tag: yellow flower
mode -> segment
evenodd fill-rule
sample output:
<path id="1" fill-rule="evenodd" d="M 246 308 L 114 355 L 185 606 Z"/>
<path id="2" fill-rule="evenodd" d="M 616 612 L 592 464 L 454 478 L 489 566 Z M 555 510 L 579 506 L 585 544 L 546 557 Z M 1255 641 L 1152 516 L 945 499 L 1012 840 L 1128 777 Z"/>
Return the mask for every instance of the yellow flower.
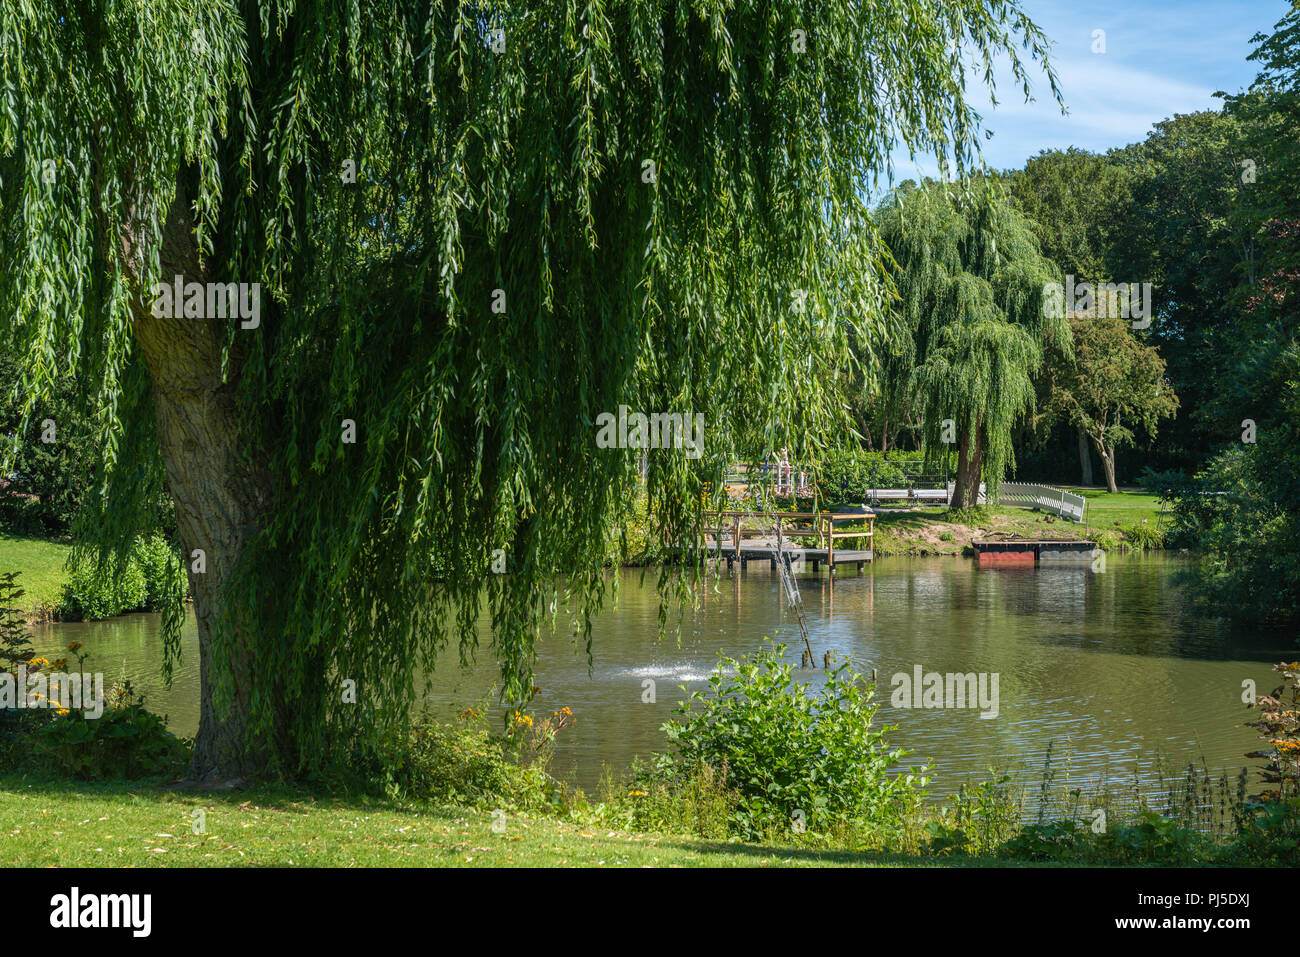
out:
<path id="1" fill-rule="evenodd" d="M 647 792 L 639 790 L 633 790 L 628 792 L 628 796 L 639 797 L 643 796 L 647 796 Z"/>
<path id="2" fill-rule="evenodd" d="M 68 645 L 68 650 L 74 652 L 75 652 L 82 647 L 82 643 L 78 641 L 74 641 Z"/>

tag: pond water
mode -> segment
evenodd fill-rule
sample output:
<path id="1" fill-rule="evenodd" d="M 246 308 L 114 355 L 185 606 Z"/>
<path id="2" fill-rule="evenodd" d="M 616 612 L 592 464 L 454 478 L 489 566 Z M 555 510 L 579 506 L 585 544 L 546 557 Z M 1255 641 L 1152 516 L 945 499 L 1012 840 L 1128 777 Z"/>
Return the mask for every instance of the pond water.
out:
<path id="1" fill-rule="evenodd" d="M 832 587 L 825 573 L 798 575 L 813 650 L 850 658 L 859 671 L 878 670 L 883 722 L 898 726 L 889 743 L 911 750 L 910 763 L 931 765 L 932 792 L 948 793 L 990 766 L 1037 769 L 1051 741 L 1059 781 L 1154 781 L 1157 756 L 1175 773 L 1202 758 L 1212 771 L 1238 771 L 1257 741 L 1241 701 L 1243 680 L 1253 679 L 1264 694 L 1275 685 L 1272 663 L 1298 656 L 1285 637 L 1256 635 L 1192 613 L 1174 580 L 1181 558 L 1158 554 L 1108 556 L 1104 574 L 1083 566 L 980 569 L 974 560 L 947 558 L 882 558 L 858 575 L 846 567 Z M 659 640 L 655 572 L 624 571 L 619 604 L 600 613 L 593 626 L 593 662 L 564 635 L 545 635 L 540 643 L 533 711 L 546 714 L 568 705 L 578 722 L 560 736 L 552 771 L 594 794 L 604 764 L 621 772 L 633 758 L 663 748 L 662 726 L 682 695 L 677 685 L 700 688 L 721 654 L 735 657 L 758 650 L 767 636 L 784 641 L 797 664 L 802 643 L 795 618 L 782 599 L 778 578 L 763 562 L 722 574 L 676 637 Z M 192 735 L 197 727 L 197 638 L 192 619 L 185 625 L 184 658 L 169 689 L 158 676 L 162 652 L 158 615 L 136 614 L 96 623 L 46 625 L 35 628 L 37 651 L 55 653 L 76 639 L 92 654 L 88 667 L 105 673 L 107 683 L 128 676 L 179 735 Z M 899 708 L 890 703 L 894 674 L 913 675 L 918 665 L 924 672 L 985 673 L 998 675 L 998 714 L 982 719 L 978 708 Z M 452 648 L 430 680 L 428 704 L 435 714 L 448 717 L 490 692 L 496 677 L 484 621 L 479 665 L 463 671 Z M 655 681 L 656 703 L 642 702 L 646 678 Z M 799 671 L 801 680 L 818 681 L 819 670 Z"/>

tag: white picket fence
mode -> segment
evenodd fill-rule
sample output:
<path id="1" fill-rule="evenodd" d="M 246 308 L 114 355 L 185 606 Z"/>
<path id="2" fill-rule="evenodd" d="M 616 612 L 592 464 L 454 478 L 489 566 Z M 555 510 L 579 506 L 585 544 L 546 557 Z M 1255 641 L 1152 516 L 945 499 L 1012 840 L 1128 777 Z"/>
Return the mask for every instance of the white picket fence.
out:
<path id="1" fill-rule="evenodd" d="M 1083 497 L 1055 487 L 1035 484 L 1006 482 L 1001 485 L 1000 504 L 1033 507 L 1079 522 L 1083 522 L 1086 505 L 1086 501 Z"/>

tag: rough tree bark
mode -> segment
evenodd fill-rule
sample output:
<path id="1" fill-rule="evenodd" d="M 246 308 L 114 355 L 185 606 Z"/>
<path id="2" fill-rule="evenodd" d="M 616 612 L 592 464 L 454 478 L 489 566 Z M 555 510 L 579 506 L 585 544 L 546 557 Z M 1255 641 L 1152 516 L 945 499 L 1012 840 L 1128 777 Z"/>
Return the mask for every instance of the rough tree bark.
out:
<path id="1" fill-rule="evenodd" d="M 1093 436 L 1093 443 L 1101 460 L 1108 490 L 1112 493 L 1117 493 L 1118 491 L 1115 479 L 1115 451 L 1113 446 L 1107 449 L 1107 443 Z"/>
<path id="2" fill-rule="evenodd" d="M 977 428 L 973 444 L 966 430 L 962 430 L 959 442 L 957 467 L 954 482 L 954 493 L 950 504 L 952 508 L 964 508 L 978 504 L 980 478 L 982 470 L 982 454 L 983 432 L 982 428 Z"/>
<path id="3" fill-rule="evenodd" d="M 134 308 L 132 334 L 149 370 L 159 439 L 168 490 L 173 500 L 198 630 L 200 677 L 200 720 L 191 774 L 199 783 L 209 785 L 243 779 L 266 768 L 269 749 L 249 748 L 247 738 L 252 681 L 249 653 L 256 635 L 251 622 L 234 629 L 232 658 L 219 664 L 231 676 L 234 692 L 227 706 L 217 707 L 213 644 L 221 593 L 231 571 L 268 508 L 270 486 L 263 467 L 244 446 L 232 385 L 221 376 L 221 349 L 229 319 L 155 318 L 146 295 Z M 160 258 L 164 280 L 179 275 L 186 281 L 207 282 L 198 260 L 184 175 L 165 222 Z M 136 242 L 137 231 L 128 224 L 122 231 L 129 259 L 138 265 L 144 252 Z M 200 575 L 193 570 L 193 550 L 202 549 L 206 568 Z M 243 349 L 237 347 L 229 368 L 239 370 Z"/>

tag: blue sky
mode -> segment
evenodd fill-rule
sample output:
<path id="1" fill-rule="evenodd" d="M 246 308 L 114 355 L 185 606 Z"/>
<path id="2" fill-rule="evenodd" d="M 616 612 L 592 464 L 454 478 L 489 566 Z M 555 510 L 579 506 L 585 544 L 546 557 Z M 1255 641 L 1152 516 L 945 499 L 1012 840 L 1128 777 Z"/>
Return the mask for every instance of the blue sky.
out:
<path id="1" fill-rule="evenodd" d="M 1022 7 L 1053 43 L 1053 59 L 1069 115 L 1062 115 L 1040 71 L 1034 78 L 1035 102 L 1027 103 L 1004 69 L 997 77 L 999 105 L 994 109 L 976 75 L 968 87 L 968 99 L 995 135 L 981 144 L 987 164 L 995 168 L 1017 168 L 1041 150 L 1074 146 L 1098 152 L 1144 139 L 1154 123 L 1175 113 L 1193 112 L 1222 105 L 1213 95 L 1218 89 L 1233 92 L 1250 85 L 1258 71 L 1258 64 L 1245 59 L 1254 48 L 1249 39 L 1257 32 L 1267 33 L 1292 5 L 1285 0 L 1022 0 Z M 914 166 L 903 150 L 894 156 L 896 181 L 937 172 L 933 160 L 921 157 Z M 1093 53 L 1093 30 L 1105 30 L 1105 53 Z"/>

